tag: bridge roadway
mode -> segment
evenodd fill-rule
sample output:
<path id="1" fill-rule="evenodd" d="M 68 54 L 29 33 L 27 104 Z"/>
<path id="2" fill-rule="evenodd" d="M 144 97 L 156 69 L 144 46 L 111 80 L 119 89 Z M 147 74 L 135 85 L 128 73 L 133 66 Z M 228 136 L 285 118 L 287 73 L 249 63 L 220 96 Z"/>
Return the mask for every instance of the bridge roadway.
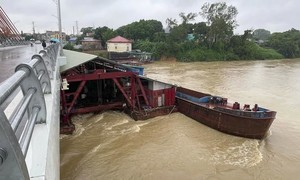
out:
<path id="1" fill-rule="evenodd" d="M 58 59 L 61 57 L 57 57 L 55 69 L 53 72 L 53 79 L 51 79 L 51 93 L 45 94 L 44 95 L 46 106 L 46 123 L 38 124 L 35 125 L 28 150 L 25 160 L 28 173 L 31 180 L 59 179 L 59 117 L 60 97 L 59 93 L 60 87 L 59 64 Z M 15 73 L 16 66 L 20 64 L 29 62 L 34 54 L 39 54 L 39 52 L 42 48 L 41 44 L 34 44 L 33 48 L 29 45 L 25 46 L 10 47 L 0 48 L 0 86 L 4 81 Z M 22 97 L 21 91 L 15 91 L 6 102 L 7 106 L 2 104 L 1 108 L 5 109 L 5 113 L 7 117 L 11 116 L 15 108 Z M 8 155 L 6 159 L 3 163 L 0 163 L 0 180 L 7 179 L 7 172 L 5 172 L 5 164 L 10 160 L 8 156 L 11 156 L 12 152 L 7 151 Z M 4 143 L 0 142 L 0 146 Z M 26 175 L 25 178 L 27 180 Z"/>
<path id="2" fill-rule="evenodd" d="M 18 64 L 28 62 L 31 58 L 33 54 L 38 54 L 41 49 L 42 51 L 42 47 L 41 44 L 34 44 L 34 46 L 32 47 L 28 45 L 24 46 L 20 46 L 6 47 L 0 48 L 0 83 L 9 77 L 15 72 L 15 68 Z"/>

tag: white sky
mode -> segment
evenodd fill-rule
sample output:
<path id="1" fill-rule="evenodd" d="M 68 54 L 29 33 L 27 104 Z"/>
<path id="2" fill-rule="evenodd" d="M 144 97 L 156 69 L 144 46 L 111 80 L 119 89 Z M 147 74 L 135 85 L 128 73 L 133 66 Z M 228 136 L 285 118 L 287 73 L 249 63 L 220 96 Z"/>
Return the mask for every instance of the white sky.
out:
<path id="1" fill-rule="evenodd" d="M 200 12 L 202 5 L 206 2 L 213 3 L 222 1 L 212 0 L 207 0 L 203 1 L 197 0 L 61 0 L 62 24 L 63 31 L 69 34 L 73 32 L 73 25 L 76 33 L 76 21 L 78 21 L 79 30 L 83 27 L 92 27 L 107 26 L 116 30 L 119 27 L 141 19 L 153 19 L 161 21 L 165 27 L 165 19 L 172 18 L 180 19 L 178 15 L 181 12 L 189 13 L 190 12 Z M 300 0 L 222 0 L 228 4 L 236 7 L 238 11 L 237 20 L 239 26 L 235 29 L 235 33 L 242 34 L 247 29 L 256 29 L 263 28 L 273 32 L 282 32 L 294 28 L 300 30 Z M 0 0 L 0 5 L 8 15 L 19 31 L 28 32 L 32 32 L 32 22 L 34 21 L 36 32 L 43 33 L 47 30 L 58 30 L 58 25 L 56 0 Z M 200 22 L 205 20 L 198 16 L 195 22 Z"/>

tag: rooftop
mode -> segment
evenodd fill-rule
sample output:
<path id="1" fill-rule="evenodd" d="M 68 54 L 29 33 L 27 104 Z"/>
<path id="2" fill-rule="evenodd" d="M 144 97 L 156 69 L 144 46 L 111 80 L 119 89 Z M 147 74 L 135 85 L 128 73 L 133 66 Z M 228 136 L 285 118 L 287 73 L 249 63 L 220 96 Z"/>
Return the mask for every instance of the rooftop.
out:
<path id="1" fill-rule="evenodd" d="M 116 37 L 111 39 L 106 42 L 110 43 L 132 43 L 132 41 L 120 36 L 118 36 Z"/>

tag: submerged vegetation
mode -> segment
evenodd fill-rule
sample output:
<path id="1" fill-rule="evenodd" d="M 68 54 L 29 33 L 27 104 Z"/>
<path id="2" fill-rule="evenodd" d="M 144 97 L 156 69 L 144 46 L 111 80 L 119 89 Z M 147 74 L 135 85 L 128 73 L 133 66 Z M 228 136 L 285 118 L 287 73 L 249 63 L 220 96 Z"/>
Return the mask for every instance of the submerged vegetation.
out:
<path id="1" fill-rule="evenodd" d="M 245 30 L 243 35 L 234 35 L 233 31 L 237 25 L 236 17 L 239 11 L 233 6 L 229 6 L 224 2 L 210 4 L 206 2 L 201 8 L 200 12 L 187 14 L 183 13 L 179 13 L 180 21 L 169 17 L 166 21 L 168 27 L 165 31 L 161 22 L 156 20 L 142 20 L 126 25 L 114 30 L 105 26 L 94 29 L 92 27 L 82 28 L 83 35 L 77 40 L 79 41 L 90 32 L 94 32 L 94 39 L 102 39 L 102 46 L 105 47 L 105 42 L 109 39 L 119 35 L 134 41 L 133 48 L 153 53 L 153 58 L 158 59 L 165 57 L 174 57 L 180 61 L 200 61 L 223 60 L 258 60 L 269 59 L 292 58 L 300 57 L 300 33 L 297 29 L 292 29 L 286 32 L 272 34 L 268 31 L 264 29 L 258 29 L 254 31 L 250 30 Z M 201 16 L 207 21 L 203 22 L 193 22 L 197 16 Z"/>

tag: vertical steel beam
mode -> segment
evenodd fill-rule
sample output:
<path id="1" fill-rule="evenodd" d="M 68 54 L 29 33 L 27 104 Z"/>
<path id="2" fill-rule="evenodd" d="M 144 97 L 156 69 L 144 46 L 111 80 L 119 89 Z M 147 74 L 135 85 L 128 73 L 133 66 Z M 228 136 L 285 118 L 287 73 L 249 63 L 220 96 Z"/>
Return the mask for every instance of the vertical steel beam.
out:
<path id="1" fill-rule="evenodd" d="M 70 114 L 73 107 L 75 103 L 83 88 L 86 83 L 86 81 L 81 81 L 80 85 L 79 86 L 76 91 L 75 95 L 71 103 L 69 108 L 68 109 L 67 113 Z"/>
<path id="2" fill-rule="evenodd" d="M 130 99 L 125 92 L 123 88 L 120 84 L 116 78 L 113 78 L 113 80 L 119 89 L 122 93 L 126 99 L 128 103 L 131 108 L 135 108 L 134 107 Z"/>
<path id="3" fill-rule="evenodd" d="M 137 76 L 136 75 L 136 79 L 140 88 L 144 99 L 146 103 L 146 105 L 149 105 L 149 102 L 146 96 L 146 94 L 143 86 L 141 82 L 139 77 Z"/>

